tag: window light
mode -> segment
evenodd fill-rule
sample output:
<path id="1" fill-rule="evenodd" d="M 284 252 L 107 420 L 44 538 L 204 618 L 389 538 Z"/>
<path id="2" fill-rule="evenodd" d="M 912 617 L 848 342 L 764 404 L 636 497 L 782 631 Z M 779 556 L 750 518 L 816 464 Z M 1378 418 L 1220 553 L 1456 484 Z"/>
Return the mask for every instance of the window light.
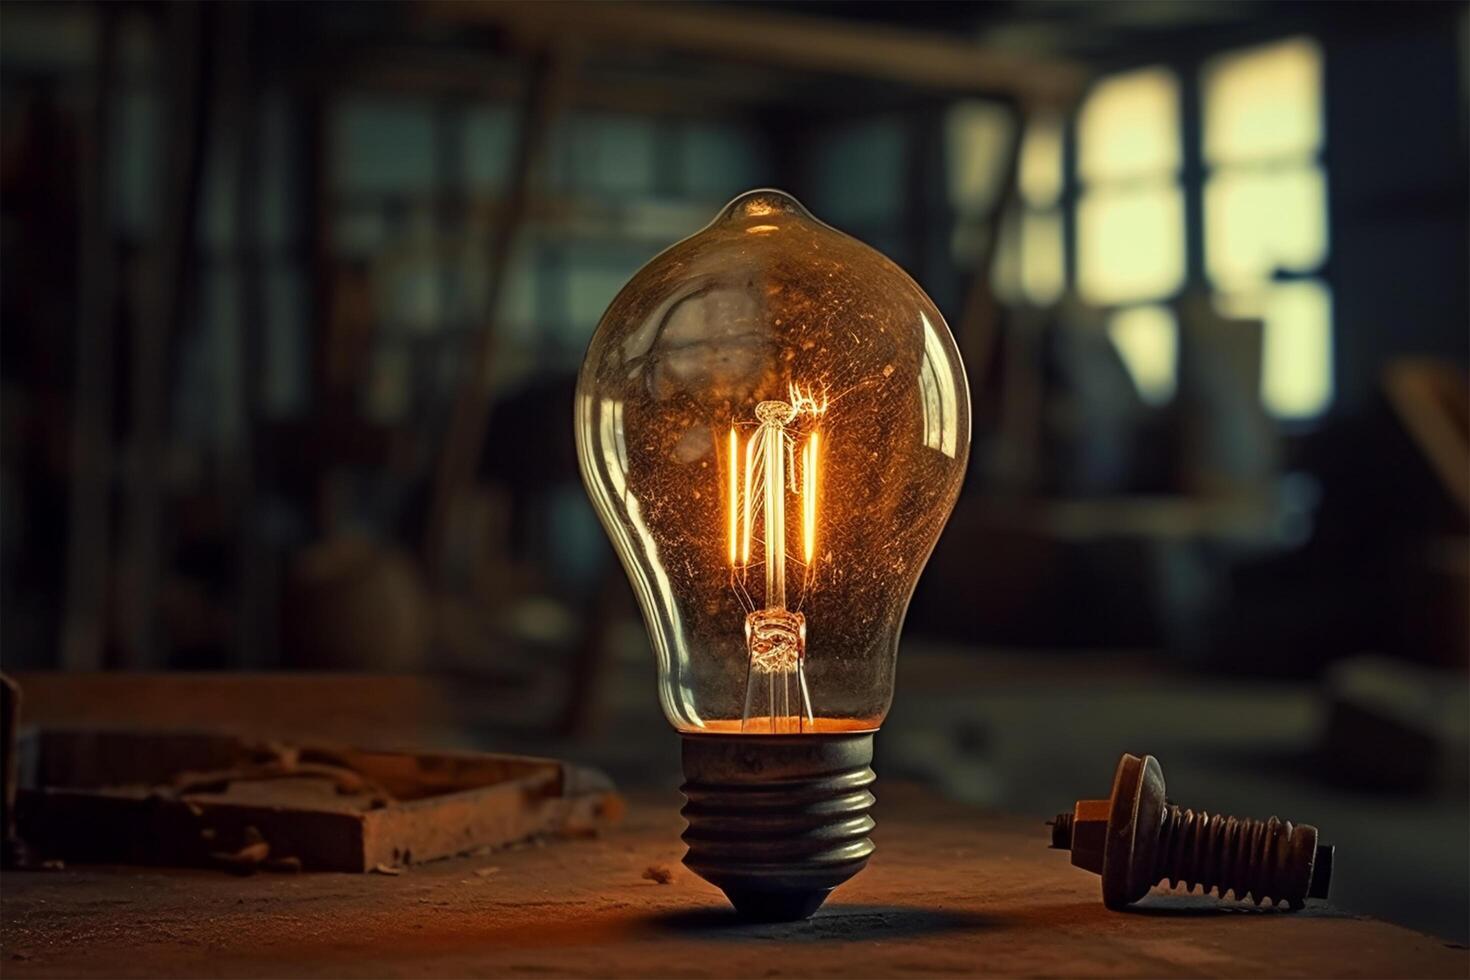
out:
<path id="1" fill-rule="evenodd" d="M 1153 405 L 1166 403 L 1175 392 L 1178 342 L 1178 328 L 1174 313 L 1164 306 L 1149 305 L 1126 309 L 1113 314 L 1109 319 L 1107 329 L 1109 337 L 1132 378 L 1142 400 Z"/>
<path id="2" fill-rule="evenodd" d="M 1079 170 L 1084 181 L 1112 180 L 1176 172 L 1180 165 L 1181 151 L 1178 125 L 1179 99 L 1177 80 L 1172 72 L 1161 68 L 1149 68 L 1112 77 L 1095 86 L 1081 109 L 1078 120 Z"/>
<path id="3" fill-rule="evenodd" d="M 1309 38 L 1294 38 L 1219 57 L 1206 66 L 1202 82 L 1204 105 L 1204 149 L 1206 160 L 1213 164 L 1237 163 L 1316 153 L 1323 141 L 1321 105 L 1321 54 L 1317 43 Z"/>

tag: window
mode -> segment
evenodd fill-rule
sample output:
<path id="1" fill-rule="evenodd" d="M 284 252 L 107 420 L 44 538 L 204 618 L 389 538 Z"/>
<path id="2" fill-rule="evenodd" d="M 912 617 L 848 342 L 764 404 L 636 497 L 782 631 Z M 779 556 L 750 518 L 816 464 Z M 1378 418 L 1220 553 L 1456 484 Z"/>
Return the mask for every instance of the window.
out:
<path id="1" fill-rule="evenodd" d="M 1321 413 L 1333 397 L 1331 295 L 1320 274 L 1328 252 L 1325 175 L 1322 167 L 1321 54 L 1315 42 L 1300 37 L 1222 56 L 1207 64 L 1202 76 L 1204 161 L 1205 267 L 1221 308 L 1233 315 L 1260 317 L 1264 323 L 1261 389 L 1266 408 L 1280 418 L 1308 418 Z"/>
<path id="2" fill-rule="evenodd" d="M 1127 367 L 1141 398 L 1149 404 L 1163 404 L 1173 396 L 1176 382 L 1177 346 L 1177 326 L 1174 313 L 1169 307 L 1158 305 L 1141 305 L 1118 311 L 1110 317 L 1107 328 L 1110 339 Z"/>
<path id="3" fill-rule="evenodd" d="M 1203 271 L 1221 313 L 1263 321 L 1260 390 L 1264 408 L 1280 419 L 1307 419 L 1322 413 L 1332 398 L 1332 295 L 1322 276 L 1329 246 L 1323 148 L 1321 52 L 1312 39 L 1294 38 L 1215 57 L 1200 73 L 1202 186 L 1182 186 L 1181 104 L 1177 77 L 1165 68 L 1146 68 L 1106 78 L 1092 88 L 1077 117 L 1075 280 L 1082 299 L 1109 310 L 1109 334 L 1144 399 L 1157 404 L 1174 394 L 1178 327 L 1170 302 L 1186 278 L 1185 194 L 1201 194 Z M 1049 233 L 1023 221 L 1019 277 L 1024 281 L 1027 241 Z"/>
<path id="4" fill-rule="evenodd" d="M 738 121 L 586 110 L 568 111 L 553 126 L 537 187 L 539 206 L 518 233 L 497 310 L 487 310 L 490 283 L 485 271 L 521 135 L 514 107 L 504 103 L 464 103 L 344 92 L 331 109 L 330 188 L 334 252 L 370 292 L 376 345 L 369 384 L 374 416 L 386 420 L 407 411 L 412 380 L 433 375 L 431 366 L 463 346 L 463 335 L 490 320 L 497 337 L 493 369 L 496 383 L 508 385 L 540 370 L 565 369 L 578 363 L 600 315 L 627 278 L 665 244 L 697 230 L 717 207 L 743 188 L 760 185 L 767 147 L 758 131 Z"/>
<path id="5" fill-rule="evenodd" d="M 1178 82 L 1172 71 L 1150 68 L 1108 78 L 1094 87 L 1082 107 L 1077 120 L 1079 198 L 1077 203 L 1076 262 L 1078 291 L 1085 300 L 1111 309 L 1108 332 L 1143 399 L 1154 404 L 1172 397 L 1176 369 L 1177 327 L 1172 310 L 1160 304 L 1178 292 L 1185 275 L 1184 219 Z"/>
<path id="6" fill-rule="evenodd" d="M 1021 204 L 1019 227 L 1019 281 L 1021 294 L 1032 303 L 1042 304 L 1054 302 L 1062 294 L 1065 284 L 1063 253 L 1063 223 L 1059 205 L 1063 185 L 1062 122 L 1057 116 L 1045 115 L 1030 122 L 1023 136 L 1018 176 Z"/>
<path id="7" fill-rule="evenodd" d="M 1058 299 L 1065 288 L 1063 225 L 1060 204 L 1063 189 L 1062 118 L 1046 113 L 1028 121 L 1022 136 L 1018 165 L 1019 203 L 1001 216 L 992 280 L 996 293 L 1005 301 L 1047 305 Z M 961 219 L 956 225 L 952 252 L 959 263 L 974 261 L 978 242 L 988 231 L 982 219 L 1002 191 L 1003 167 L 1012 124 L 1006 109 L 988 102 L 964 102 L 953 107 L 946 120 L 947 157 L 949 161 L 949 202 Z"/>

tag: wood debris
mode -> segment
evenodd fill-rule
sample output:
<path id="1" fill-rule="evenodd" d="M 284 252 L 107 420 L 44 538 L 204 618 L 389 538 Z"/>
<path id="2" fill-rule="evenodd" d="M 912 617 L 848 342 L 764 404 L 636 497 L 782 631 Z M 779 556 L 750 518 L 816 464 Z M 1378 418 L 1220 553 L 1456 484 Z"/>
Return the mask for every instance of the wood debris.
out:
<path id="1" fill-rule="evenodd" d="M 666 885 L 670 884 L 673 878 L 673 873 L 668 867 L 660 865 L 650 865 L 643 872 L 641 877 L 661 885 Z"/>
<path id="2" fill-rule="evenodd" d="M 29 733 L 26 744 L 36 772 L 46 772 L 47 786 L 20 786 L 17 810 L 21 832 L 42 853 L 129 862 L 208 866 L 237 872 L 315 870 L 364 872 L 404 866 L 472 851 L 483 855 L 505 846 L 540 848 L 565 836 L 589 836 L 621 814 L 623 804 L 604 775 L 553 760 L 479 753 L 397 753 L 332 746 L 295 746 L 205 733 L 42 730 Z"/>

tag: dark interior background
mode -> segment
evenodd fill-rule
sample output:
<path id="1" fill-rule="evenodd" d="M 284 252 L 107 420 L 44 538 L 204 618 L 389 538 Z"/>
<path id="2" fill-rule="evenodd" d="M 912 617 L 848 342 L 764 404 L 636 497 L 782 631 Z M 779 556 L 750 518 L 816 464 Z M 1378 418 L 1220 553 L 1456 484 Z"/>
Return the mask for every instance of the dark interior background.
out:
<path id="1" fill-rule="evenodd" d="M 1469 20 L 1463 3 L 1036 3 L 319 4 L 0 3 L 0 640 L 5 671 L 371 671 L 451 693 L 453 717 L 419 717 L 405 696 L 402 729 L 414 740 L 562 754 L 602 765 L 628 785 L 676 783 L 675 743 L 658 716 L 651 663 L 630 594 L 580 487 L 571 440 L 572 379 L 600 314 L 622 283 L 662 247 L 698 229 L 740 190 L 775 185 L 904 266 L 943 310 L 967 360 L 976 419 L 965 494 L 914 598 L 880 769 L 983 805 L 1044 816 L 1105 789 L 1120 750 L 1155 752 L 1183 802 L 1314 822 L 1340 845 L 1336 900 L 1464 942 L 1467 936 L 1467 649 L 1470 645 L 1464 390 L 1470 313 Z"/>

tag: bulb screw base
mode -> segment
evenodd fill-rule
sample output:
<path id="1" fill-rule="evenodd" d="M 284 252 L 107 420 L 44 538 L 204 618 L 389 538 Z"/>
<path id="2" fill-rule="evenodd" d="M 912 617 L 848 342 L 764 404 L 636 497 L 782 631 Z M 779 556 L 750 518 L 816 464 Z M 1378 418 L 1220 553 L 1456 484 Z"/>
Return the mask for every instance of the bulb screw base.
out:
<path id="1" fill-rule="evenodd" d="M 682 838 L 689 847 L 683 863 L 696 874 L 723 890 L 741 917 L 763 921 L 793 921 L 812 917 L 833 890 L 863 869 L 875 847 L 868 836 L 875 824 L 869 812 L 873 804 L 873 733 L 792 735 L 682 735 L 686 830 Z"/>

